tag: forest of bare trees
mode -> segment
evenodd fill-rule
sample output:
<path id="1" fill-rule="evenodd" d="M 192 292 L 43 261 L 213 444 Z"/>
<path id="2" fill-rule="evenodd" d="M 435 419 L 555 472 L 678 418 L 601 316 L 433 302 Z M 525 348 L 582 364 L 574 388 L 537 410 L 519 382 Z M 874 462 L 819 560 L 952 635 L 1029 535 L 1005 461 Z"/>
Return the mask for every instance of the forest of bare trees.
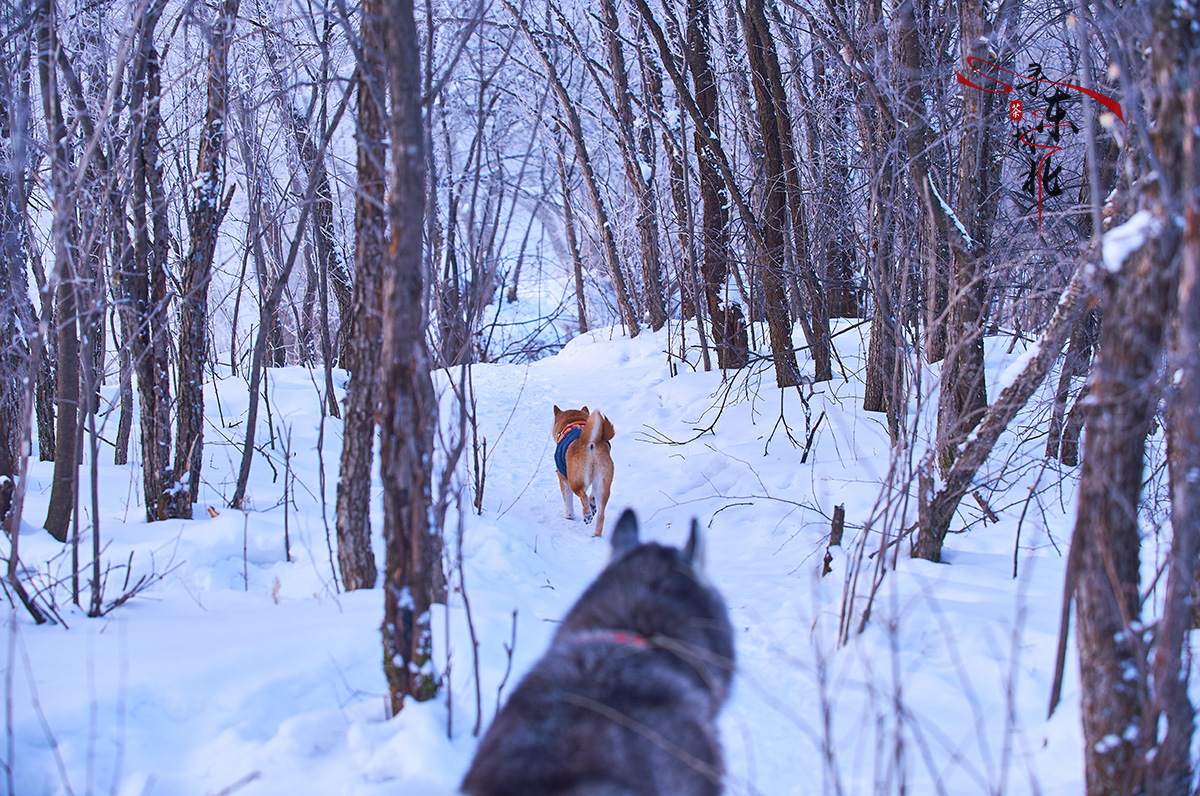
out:
<path id="1" fill-rule="evenodd" d="M 1190 792 L 1193 712 L 1186 690 L 1200 539 L 1200 28 L 1194 3 L 871 0 L 603 0 L 596 6 L 553 0 L 370 0 L 317 3 L 13 0 L 0 8 L 0 514 L 8 538 L 6 587 L 39 621 L 47 610 L 22 576 L 18 530 L 23 519 L 73 547 L 92 616 L 105 611 L 99 569 L 102 529 L 79 507 L 84 461 L 136 462 L 147 521 L 191 517 L 206 478 L 205 386 L 218 374 L 246 379 L 251 397 L 244 423 L 224 429 L 242 457 L 236 484 L 211 484 L 229 507 L 250 510 L 245 484 L 263 433 L 257 418 L 267 368 L 310 366 L 343 433 L 334 545 L 342 589 L 383 587 L 383 655 L 394 709 L 437 692 L 429 669 L 429 606 L 445 600 L 447 561 L 435 506 L 466 440 L 441 441 L 431 370 L 451 372 L 465 429 L 471 412 L 469 364 L 533 361 L 585 330 L 616 325 L 627 336 L 667 327 L 729 379 L 751 370 L 799 392 L 836 379 L 865 382 L 863 410 L 880 414 L 917 506 L 914 525 L 879 529 L 885 541 L 937 563 L 960 508 L 1003 433 L 1045 380 L 1054 378 L 1055 402 L 1040 415 L 1046 456 L 1079 468 L 1080 507 L 1068 556 L 1059 667 L 1072 619 L 1082 665 L 1088 794 Z M 1162 429 L 1169 458 L 1171 544 L 1161 610 L 1147 604 L 1139 557 L 1147 439 Z M 568 300 L 546 309 L 536 329 L 498 329 L 498 305 L 523 299 L 544 262 L 555 260 L 573 281 Z M 996 385 L 984 374 L 985 337 L 1030 341 L 1030 355 Z M 49 515 L 35 518 L 23 510 L 29 457 L 55 462 Z M 847 373 L 830 341 L 848 323 L 870 327 L 866 372 Z M 936 439 L 919 439 L 914 414 L 930 364 L 939 362 Z M 383 526 L 371 528 L 371 476 L 383 477 Z M 381 573 L 370 550 L 373 532 L 386 541 Z"/>

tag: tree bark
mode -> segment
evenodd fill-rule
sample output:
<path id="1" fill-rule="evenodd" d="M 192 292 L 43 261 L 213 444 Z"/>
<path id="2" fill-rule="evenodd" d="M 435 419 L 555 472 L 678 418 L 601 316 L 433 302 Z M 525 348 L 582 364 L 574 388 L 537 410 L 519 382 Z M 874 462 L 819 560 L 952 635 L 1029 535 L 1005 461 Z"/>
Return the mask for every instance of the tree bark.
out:
<path id="1" fill-rule="evenodd" d="M 373 588 L 378 574 L 370 540 L 371 533 L 369 503 L 373 471 L 379 353 L 382 340 L 381 272 L 387 252 L 388 226 L 385 210 L 387 177 L 386 109 L 387 72 L 383 49 L 385 3 L 380 0 L 364 0 L 361 25 L 362 63 L 357 79 L 357 159 L 358 181 L 355 211 L 356 255 L 352 313 L 349 317 L 347 360 L 350 372 L 344 404 L 343 446 L 337 496 L 338 559 L 345 590 Z"/>
<path id="2" fill-rule="evenodd" d="M 439 682 L 433 670 L 430 607 L 438 597 L 435 587 L 440 569 L 441 543 L 430 521 L 433 439 L 438 406 L 431 381 L 425 333 L 427 315 L 423 301 L 424 158 L 419 51 L 411 0 L 387 0 L 385 37 L 392 107 L 390 138 L 394 143 L 388 210 L 392 232 L 384 265 L 384 338 L 380 366 L 383 376 L 381 474 L 384 486 L 384 537 L 386 549 L 383 639 L 384 672 L 388 682 L 393 714 L 399 712 L 408 696 L 420 701 L 435 697 Z"/>
<path id="3" fill-rule="evenodd" d="M 791 323 L 784 281 L 785 233 L 787 222 L 787 187 L 781 143 L 776 120 L 780 110 L 775 105 L 767 63 L 766 51 L 774 46 L 754 21 L 765 17 L 757 0 L 748 0 L 744 19 L 746 40 L 752 76 L 756 113 L 764 149 L 765 206 L 761 215 L 764 247 L 760 253 L 760 273 L 765 295 L 765 308 L 777 385 L 782 388 L 798 385 L 799 371 L 791 338 Z"/>
<path id="4" fill-rule="evenodd" d="M 910 229 L 902 229 L 898 211 L 901 204 L 898 195 L 903 193 L 892 154 L 904 143 L 894 118 L 883 110 L 867 84 L 859 83 L 855 86 L 855 106 L 860 142 L 872 176 L 867 211 L 870 234 L 867 272 L 873 303 L 864 388 L 863 409 L 885 413 L 891 442 L 895 445 L 901 441 L 900 415 L 905 411 L 902 373 L 904 344 L 900 320 L 903 298 L 903 269 L 908 261 L 906 243 L 900 236 L 910 237 Z M 876 2 L 868 6 L 865 24 L 878 31 L 873 38 L 874 60 L 881 63 L 889 62 L 888 40 L 882 25 L 882 6 Z M 901 35 L 897 46 L 903 48 L 906 43 Z M 829 79 L 819 74 L 820 82 L 828 83 Z"/>
<path id="5" fill-rule="evenodd" d="M 621 150 L 627 179 L 633 191 L 637 209 L 636 225 L 639 235 L 642 265 L 642 280 L 651 329 L 657 332 L 666 323 L 667 315 L 664 303 L 658 227 L 658 202 L 652 175 L 644 175 L 643 169 L 653 169 L 653 161 L 640 152 L 635 138 L 633 109 L 615 0 L 601 0 L 601 26 L 607 51 L 609 71 L 613 82 L 613 100 L 621 142 Z"/>
<path id="6" fill-rule="evenodd" d="M 563 204 L 562 210 L 563 224 L 567 243 L 572 259 L 576 300 L 579 322 L 579 333 L 586 333 L 589 329 L 586 310 L 582 262 L 575 230 L 572 192 L 564 154 L 564 148 L 560 135 L 555 137 L 558 173 Z"/>
<path id="7" fill-rule="evenodd" d="M 29 343 L 39 332 L 34 311 L 29 298 L 26 264 L 24 179 L 28 166 L 27 142 L 31 139 L 31 117 L 27 97 L 17 95 L 17 89 L 6 81 L 0 85 L 0 526 L 8 530 L 7 516 L 13 505 L 13 493 L 20 476 L 27 432 L 28 406 L 27 397 L 31 368 Z M 3 64 L 8 74 L 21 73 L 18 64 Z"/>
<path id="8" fill-rule="evenodd" d="M 661 126 L 661 138 L 668 166 L 668 182 L 677 231 L 676 235 L 681 259 L 679 283 L 683 317 L 689 319 L 697 316 L 699 300 L 698 280 L 694 278 L 696 267 L 696 249 L 692 232 L 693 218 L 685 164 L 683 133 L 669 122 L 663 93 L 662 68 L 646 40 L 646 23 L 638 17 L 637 24 L 637 42 L 643 81 L 644 104 L 651 109 L 652 116 Z"/>
<path id="9" fill-rule="evenodd" d="M 1087 374 L 1091 358 L 1099 320 L 1095 312 L 1086 312 L 1079 316 L 1071 333 L 1071 337 L 1058 382 L 1049 428 L 1046 451 L 1046 456 L 1072 466 L 1078 463 L 1076 456 L 1077 440 L 1067 437 L 1066 412 L 1072 381 Z"/>
<path id="10" fill-rule="evenodd" d="M 190 250 L 185 261 L 181 281 L 180 335 L 179 346 L 176 454 L 173 472 L 178 483 L 172 486 L 173 515 L 189 519 L 192 515 L 192 504 L 197 500 L 203 459 L 204 375 L 208 344 L 208 294 L 218 229 L 228 205 L 228 199 L 223 201 L 226 117 L 228 104 L 228 55 L 240 0 L 225 0 L 212 28 L 208 60 L 207 109 L 200 140 L 193 204 L 189 212 Z"/>
<path id="11" fill-rule="evenodd" d="M 74 224 L 74 196 L 71 186 L 68 134 L 62 110 L 57 71 L 58 42 L 55 34 L 57 9 L 55 0 L 42 0 L 38 6 L 37 34 L 38 64 L 43 106 L 50 144 L 53 206 L 52 243 L 55 253 L 55 263 L 49 283 L 53 287 L 57 320 L 58 360 L 55 401 L 57 420 L 55 462 L 49 509 L 44 527 L 58 541 L 65 542 L 75 503 L 78 452 L 75 442 L 79 417 L 80 395 L 76 289 L 74 264 L 77 260 L 77 230 Z"/>
<path id="12" fill-rule="evenodd" d="M 1146 657 L 1142 635 L 1132 625 L 1140 617 L 1139 580 L 1140 542 L 1138 515 L 1144 465 L 1144 446 L 1158 397 L 1154 376 L 1159 360 L 1167 310 L 1167 268 L 1177 247 L 1169 217 L 1158 217 L 1159 231 L 1116 273 L 1105 274 L 1106 317 L 1101 334 L 1100 352 L 1093 369 L 1092 394 L 1071 558 L 1077 561 L 1076 605 L 1078 617 L 1077 642 L 1080 658 L 1086 778 L 1088 796 L 1119 792 L 1134 793 L 1141 772 L 1138 750 L 1143 733 L 1155 733 L 1152 726 L 1133 733 L 1143 720 Z"/>
<path id="13" fill-rule="evenodd" d="M 1145 28 L 1137 35 L 1153 42 L 1141 87 L 1148 115 L 1153 119 L 1141 160 L 1152 164 L 1135 217 L 1145 241 L 1121 263 L 1108 263 L 1103 325 L 1093 372 L 1076 523 L 1069 557 L 1066 593 L 1074 586 L 1081 677 L 1086 780 L 1088 796 L 1118 792 L 1179 796 L 1191 793 L 1194 710 L 1188 695 L 1189 665 L 1185 660 L 1185 640 L 1194 609 L 1189 595 L 1195 587 L 1200 528 L 1195 511 L 1200 488 L 1195 477 L 1200 461 L 1195 401 L 1200 393 L 1197 356 L 1200 308 L 1195 292 L 1200 269 L 1200 224 L 1196 192 L 1200 179 L 1195 126 L 1200 119 L 1197 80 L 1200 70 L 1194 12 L 1181 13 L 1173 2 L 1158 0 L 1135 10 Z M 1162 616 L 1151 635 L 1143 633 L 1139 576 L 1139 519 L 1146 440 L 1163 392 L 1157 378 L 1166 334 L 1171 334 L 1166 397 L 1172 536 Z"/>
<path id="14" fill-rule="evenodd" d="M 155 29 L 166 4 L 164 0 L 154 0 L 139 20 L 137 53 L 134 60 L 130 97 L 133 171 L 132 190 L 134 257 L 121 265 L 129 270 L 119 275 L 131 301 L 136 331 L 130 341 L 141 413 L 140 430 L 143 488 L 147 519 L 151 521 L 167 519 L 172 513 L 165 491 L 171 479 L 168 463 L 171 450 L 170 407 L 170 385 L 168 371 L 166 315 L 166 262 L 169 243 L 169 229 L 158 134 L 161 123 L 159 104 L 161 93 L 158 52 L 154 44 Z"/>
<path id="15" fill-rule="evenodd" d="M 1172 537 L 1163 613 L 1154 638 L 1154 649 L 1149 661 L 1151 687 L 1139 740 L 1138 756 L 1149 760 L 1145 793 L 1181 796 L 1192 793 L 1195 710 L 1188 692 L 1192 662 L 1186 632 L 1194 626 L 1200 541 L 1200 375 L 1200 134 L 1200 39 L 1195 8 L 1182 10 L 1173 3 L 1159 0 L 1151 6 L 1154 46 L 1151 58 L 1153 84 L 1150 91 L 1155 122 L 1151 140 L 1162 175 L 1162 195 L 1165 207 L 1159 218 L 1169 232 L 1158 243 L 1162 253 L 1151 266 L 1152 278 L 1168 283 L 1172 313 L 1161 320 L 1167 327 L 1166 431 L 1168 450 Z M 1148 408 L 1153 418 L 1158 396 L 1152 396 Z M 1135 305 L 1141 311 L 1152 315 L 1154 308 Z M 1089 425 L 1087 456 L 1091 457 L 1091 434 Z M 1151 343 L 1152 325 L 1146 331 Z"/>
<path id="16" fill-rule="evenodd" d="M 31 252 L 27 236 L 29 227 L 26 181 L 29 168 L 33 121 L 28 77 L 11 83 L 11 75 L 29 75 L 30 48 L 26 45 L 14 61 L 0 63 L 0 215 L 0 311 L 4 312 L 0 327 L 5 335 L 0 350 L 0 467 L 0 526 L 10 541 L 4 578 L 38 625 L 48 621 L 48 616 L 39 606 L 36 594 L 31 596 L 20 579 L 23 569 L 19 559 L 20 527 L 27 481 L 31 407 L 35 401 L 35 379 L 29 377 L 44 362 L 43 351 L 48 325 L 37 317 L 30 301 L 25 265 Z M 0 9 L 0 20 L 7 22 L 18 15 L 17 8 Z M 51 296 L 42 294 L 42 318 L 48 319 Z"/>
<path id="17" fill-rule="evenodd" d="M 252 355 L 248 409 L 246 420 L 246 434 L 234 492 L 230 499 L 230 507 L 242 508 L 252 464 L 260 391 L 262 387 L 263 374 L 269 354 L 269 341 L 273 332 L 271 325 L 260 324 Z M 310 178 L 302 201 L 294 235 L 280 274 L 271 291 L 262 302 L 263 317 L 275 317 L 302 242 L 317 188 L 317 181 Z M 352 89 L 348 88 L 341 99 L 333 116 L 323 134 L 317 157 L 322 156 L 345 111 Z"/>
<path id="18" fill-rule="evenodd" d="M 283 339 L 283 319 L 277 306 L 270 306 L 267 298 L 279 282 L 278 269 L 271 266 L 264 240 L 273 235 L 272 228 L 277 222 L 268 215 L 265 199 L 265 187 L 271 178 L 263 162 L 259 124 L 255 117 L 248 96 L 239 97 L 238 114 L 241 132 L 235 137 L 242 155 L 241 160 L 245 169 L 248 199 L 248 218 L 247 223 L 248 255 L 253 261 L 259 301 L 259 326 L 266 329 L 266 361 L 270 367 L 280 367 L 286 363 L 286 350 Z"/>
<path id="19" fill-rule="evenodd" d="M 1143 745 L 1156 744 L 1146 792 L 1171 796 L 1189 793 L 1193 775 L 1191 750 L 1195 721 L 1195 708 L 1189 696 L 1190 656 L 1186 654 L 1188 630 L 1200 627 L 1197 577 L 1200 552 L 1200 420 L 1200 288 L 1200 150 L 1196 135 L 1187 136 L 1183 149 L 1181 197 L 1183 225 L 1174 320 L 1170 330 L 1166 373 L 1170 374 L 1166 394 L 1166 430 L 1170 486 L 1172 541 L 1164 610 L 1156 638 L 1157 650 L 1152 660 L 1154 691 L 1143 727 L 1166 728 L 1164 736 L 1144 740 Z M 1195 131 L 1200 121 L 1200 64 L 1193 44 L 1189 62 L 1170 79 L 1181 81 L 1168 89 L 1181 97 L 1184 113 L 1182 129 Z"/>
<path id="20" fill-rule="evenodd" d="M 108 89 L 101 34 L 105 24 L 102 10 L 90 11 L 80 33 L 88 87 L 83 86 L 67 54 L 60 51 L 59 64 L 73 97 L 77 118 L 86 141 L 97 141 L 94 145 L 85 146 L 85 175 L 83 185 L 83 198 L 87 206 L 78 214 L 82 247 L 85 253 L 78 293 L 81 304 L 79 324 L 82 347 L 82 364 L 85 382 L 90 369 L 93 378 L 83 411 L 93 413 L 99 410 L 102 398 L 100 390 L 104 383 L 104 360 L 107 343 L 104 321 L 107 295 L 105 263 L 111 225 L 109 196 L 117 181 L 104 147 L 96 138 L 96 127 L 87 104 L 89 97 L 98 104 L 104 102 Z M 110 119 L 103 122 L 105 138 L 112 133 L 122 108 L 115 102 Z"/>
<path id="21" fill-rule="evenodd" d="M 752 71 L 757 60 L 770 98 L 771 118 L 763 129 L 764 140 L 772 135 L 778 145 L 782 168 L 781 178 L 787 202 L 792 257 L 803 297 L 802 312 L 796 313 L 807 341 L 814 368 L 814 382 L 826 381 L 832 379 L 831 343 L 828 308 L 825 291 L 813 266 L 812 247 L 809 239 L 807 212 L 802 191 L 796 143 L 783 75 L 763 0 L 747 0 L 745 14 L 747 23 L 756 33 L 755 39 L 747 35 Z M 759 52 L 755 52 L 754 40 L 758 43 Z"/>
<path id="22" fill-rule="evenodd" d="M 959 446 L 977 425 L 987 408 L 982 324 L 986 286 L 988 250 L 998 187 L 998 160 L 994 157 L 990 125 L 994 94 L 962 85 L 963 119 L 959 147 L 959 166 L 956 201 L 956 215 L 966 232 L 965 245 L 952 247 L 951 286 L 946 333 L 946 357 L 942 368 L 938 407 L 938 458 L 943 474 L 950 470 Z M 962 73 L 971 74 L 970 58 L 988 59 L 988 44 L 993 32 L 984 15 L 982 0 L 964 0 L 959 5 Z"/>
<path id="23" fill-rule="evenodd" d="M 723 178 L 717 167 L 708 156 L 713 138 L 720 136 L 720 119 L 716 80 L 711 61 L 709 7 L 705 0 L 688 0 L 686 23 L 686 63 L 692 77 L 696 115 L 694 135 L 701 206 L 701 221 L 703 248 L 700 265 L 703 292 L 712 325 L 712 337 L 720 369 L 740 369 L 749 363 L 749 348 L 743 313 L 734 306 L 727 305 L 722 299 L 730 268 L 729 215 L 729 194 Z M 638 9 L 653 33 L 658 29 L 643 2 Z M 671 56 L 658 30 L 656 37 L 664 64 Z M 681 79 L 676 81 L 676 89 L 682 92 L 686 89 Z M 673 65 L 669 70 L 674 78 L 678 71 Z"/>

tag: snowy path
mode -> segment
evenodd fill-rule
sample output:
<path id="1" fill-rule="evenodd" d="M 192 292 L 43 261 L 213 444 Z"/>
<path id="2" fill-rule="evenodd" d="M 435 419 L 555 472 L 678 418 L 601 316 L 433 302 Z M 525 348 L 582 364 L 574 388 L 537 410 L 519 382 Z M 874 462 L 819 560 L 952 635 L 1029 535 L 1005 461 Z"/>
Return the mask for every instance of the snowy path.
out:
<path id="1" fill-rule="evenodd" d="M 706 529 L 707 575 L 725 594 L 737 633 L 738 676 L 722 721 L 731 795 L 896 792 L 1007 792 L 1075 793 L 1081 773 L 1076 678 L 1069 672 L 1065 706 L 1050 724 L 1043 720 L 1057 622 L 1061 561 L 1044 537 L 1046 523 L 1060 541 L 1069 531 L 1070 499 L 1030 511 L 1022 527 L 1022 578 L 1011 578 L 1013 536 L 1023 503 L 1000 507 L 1003 521 L 949 540 L 946 567 L 901 559 L 879 592 L 867 630 L 839 651 L 835 645 L 848 558 L 877 500 L 890 449 L 879 417 L 861 412 L 853 379 L 823 386 L 810 401 L 813 421 L 826 412 L 806 464 L 779 426 L 780 396 L 772 383 L 738 383 L 712 433 L 705 433 L 722 401 L 717 373 L 669 374 L 665 335 L 610 340 L 608 331 L 574 340 L 560 355 L 526 366 L 481 365 L 473 369 L 481 435 L 489 441 L 483 513 L 464 518 L 466 588 L 479 641 L 483 722 L 494 714 L 516 610 L 517 636 L 508 689 L 541 654 L 557 620 L 607 560 L 608 541 L 591 538 L 593 527 L 563 519 L 549 436 L 552 405 L 600 408 L 616 425 L 610 527 L 626 505 L 637 509 L 647 538 L 678 545 L 694 515 Z M 168 558 L 180 565 L 149 592 L 100 621 L 69 615 L 72 630 L 34 627 L 18 612 L 9 681 L 14 695 L 15 783 L 19 794 L 67 793 L 54 755 L 61 756 L 73 793 L 192 794 L 239 793 L 439 794 L 451 792 L 471 757 L 476 709 L 470 643 L 460 594 L 434 620 L 440 643 L 449 627 L 452 728 L 443 701 L 411 707 L 384 722 L 378 635 L 381 593 L 333 594 L 319 495 L 316 394 L 310 374 L 289 368 L 274 374 L 271 398 L 280 441 L 273 464 L 256 460 L 251 486 L 255 511 L 151 526 L 137 520 L 135 468 L 102 467 L 102 529 L 112 542 L 105 559 L 147 568 L 152 548 L 160 571 Z M 237 438 L 245 386 L 227 379 L 206 402 L 213 428 Z M 209 442 L 205 504 L 219 507 L 232 479 L 235 450 Z M 29 523 L 21 537 L 26 565 L 65 572 L 46 533 Z M 832 507 L 846 504 L 846 546 L 829 577 L 819 578 Z M 340 428 L 326 419 L 324 449 L 328 522 L 332 522 Z M 51 469 L 37 465 L 26 520 L 44 513 Z M 847 374 L 861 373 L 860 342 L 855 332 L 837 339 Z M 804 445 L 804 411 L 793 390 L 782 404 L 791 432 Z M 49 737 L 33 705 L 23 655 L 28 655 Z M 1024 494 L 1038 474 L 1030 469 L 1008 494 Z M 284 521 L 293 541 L 293 562 L 283 560 Z M 289 473 L 294 509 L 279 502 Z M 1017 354 L 990 357 L 995 373 Z M 286 467 L 281 447 L 289 432 L 292 458 Z M 855 591 L 869 592 L 870 566 Z"/>

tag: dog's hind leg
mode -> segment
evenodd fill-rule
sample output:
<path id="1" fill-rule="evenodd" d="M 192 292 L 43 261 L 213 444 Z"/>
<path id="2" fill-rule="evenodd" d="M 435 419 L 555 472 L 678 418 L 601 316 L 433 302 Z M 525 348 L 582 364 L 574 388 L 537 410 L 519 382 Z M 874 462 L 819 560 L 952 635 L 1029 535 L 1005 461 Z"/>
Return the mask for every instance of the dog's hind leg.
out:
<path id="1" fill-rule="evenodd" d="M 590 523 L 594 518 L 596 505 L 594 499 L 587 494 L 587 483 L 574 492 L 579 498 L 583 516 L 582 518 L 585 524 Z"/>
<path id="2" fill-rule="evenodd" d="M 605 510 L 609 497 L 610 484 L 608 479 L 598 474 L 592 485 L 592 493 L 591 504 L 593 509 L 596 513 L 596 528 L 594 534 L 597 537 L 601 536 L 603 531 Z"/>
<path id="3" fill-rule="evenodd" d="M 564 517 L 571 520 L 575 519 L 570 489 L 567 481 L 563 478 L 561 474 L 557 474 L 564 503 Z"/>

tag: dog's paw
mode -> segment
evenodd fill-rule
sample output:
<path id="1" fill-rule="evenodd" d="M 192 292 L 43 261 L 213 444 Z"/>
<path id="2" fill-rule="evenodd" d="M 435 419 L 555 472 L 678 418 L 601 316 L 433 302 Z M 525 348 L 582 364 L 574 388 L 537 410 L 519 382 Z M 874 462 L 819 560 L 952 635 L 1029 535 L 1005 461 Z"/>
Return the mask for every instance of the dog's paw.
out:
<path id="1" fill-rule="evenodd" d="M 586 524 L 591 524 L 595 517 L 595 513 L 594 510 L 583 516 L 583 522 Z"/>

